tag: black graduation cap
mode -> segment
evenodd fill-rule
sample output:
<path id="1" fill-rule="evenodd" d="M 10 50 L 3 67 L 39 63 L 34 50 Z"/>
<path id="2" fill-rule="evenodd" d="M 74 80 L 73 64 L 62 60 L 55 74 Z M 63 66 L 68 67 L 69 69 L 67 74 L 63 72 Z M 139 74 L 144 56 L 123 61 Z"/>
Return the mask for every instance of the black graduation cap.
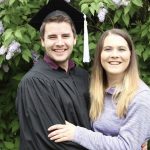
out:
<path id="1" fill-rule="evenodd" d="M 35 28 L 35 29 L 40 30 L 40 28 L 42 24 L 43 21 L 47 15 L 56 10 L 59 10 L 64 12 L 68 15 L 69 15 L 72 20 L 74 24 L 76 29 L 76 33 L 79 34 L 83 28 L 84 30 L 84 47 L 83 58 L 83 62 L 89 62 L 90 60 L 89 52 L 88 37 L 87 24 L 86 19 L 86 15 L 85 15 L 73 7 L 64 0 L 49 0 L 48 4 L 42 7 L 36 15 L 30 20 L 29 24 Z"/>
<path id="2" fill-rule="evenodd" d="M 64 12 L 68 14 L 74 23 L 76 30 L 77 34 L 79 34 L 84 27 L 84 17 L 83 13 L 82 13 L 73 7 L 64 0 L 49 0 L 48 4 L 42 7 L 37 14 L 33 17 L 29 23 L 32 26 L 38 30 L 40 29 L 40 25 L 41 26 L 44 19 L 48 14 L 56 10 L 64 11 Z"/>

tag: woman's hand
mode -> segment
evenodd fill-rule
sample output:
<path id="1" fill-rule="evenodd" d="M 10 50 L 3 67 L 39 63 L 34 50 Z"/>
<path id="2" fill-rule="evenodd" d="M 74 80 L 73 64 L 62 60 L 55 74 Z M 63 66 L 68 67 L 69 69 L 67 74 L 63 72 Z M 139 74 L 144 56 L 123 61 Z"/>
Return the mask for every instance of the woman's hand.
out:
<path id="1" fill-rule="evenodd" d="M 148 143 L 146 141 L 143 145 L 142 143 L 142 147 L 141 145 L 142 150 L 148 150 Z"/>
<path id="2" fill-rule="evenodd" d="M 65 122 L 66 124 L 65 125 L 61 124 L 54 125 L 48 128 L 48 130 L 50 133 L 49 135 L 48 133 L 48 137 L 50 140 L 54 140 L 56 142 L 70 141 L 74 139 L 73 138 L 75 133 L 76 126 L 66 121 Z"/>

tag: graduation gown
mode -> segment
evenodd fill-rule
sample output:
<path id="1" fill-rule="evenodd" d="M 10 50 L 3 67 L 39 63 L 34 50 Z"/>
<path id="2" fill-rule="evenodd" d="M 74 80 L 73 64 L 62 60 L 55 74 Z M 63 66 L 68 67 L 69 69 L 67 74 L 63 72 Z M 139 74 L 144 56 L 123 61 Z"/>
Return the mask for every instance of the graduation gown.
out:
<path id="1" fill-rule="evenodd" d="M 16 102 L 16 107 L 19 118 L 20 128 L 20 150 L 79 150 L 86 149 L 73 142 L 68 142 L 56 143 L 48 139 L 48 133 L 47 129 L 52 125 L 57 124 L 64 124 L 66 120 L 74 124 L 90 129 L 90 123 L 88 115 L 89 115 L 88 108 L 89 99 L 88 92 L 88 74 L 85 70 L 76 67 L 72 69 L 67 73 L 62 69 L 60 68 L 56 70 L 52 69 L 45 61 L 41 60 L 35 64 L 32 68 L 23 78 L 20 83 L 18 87 Z"/>

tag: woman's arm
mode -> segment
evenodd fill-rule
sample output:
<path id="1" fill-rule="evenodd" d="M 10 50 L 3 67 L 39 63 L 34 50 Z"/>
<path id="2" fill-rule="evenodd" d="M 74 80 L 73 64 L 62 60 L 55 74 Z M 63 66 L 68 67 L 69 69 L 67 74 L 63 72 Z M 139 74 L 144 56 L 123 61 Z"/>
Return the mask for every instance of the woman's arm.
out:
<path id="1" fill-rule="evenodd" d="M 49 137 L 56 142 L 66 141 L 70 140 L 75 142 L 91 150 L 108 149 L 114 150 L 118 149 L 123 150 L 127 149 L 128 150 L 133 150 L 133 149 L 137 150 L 141 149 L 141 145 L 143 144 L 146 139 L 147 141 L 149 137 L 150 139 L 150 102 L 146 103 L 144 102 L 149 100 L 147 96 L 147 98 L 142 94 L 143 95 L 138 95 L 137 100 L 136 102 L 132 104 L 129 108 L 123 125 L 120 129 L 118 136 L 113 136 L 115 137 L 103 135 L 102 133 L 98 132 L 94 132 L 81 127 L 75 126 L 71 124 L 67 123 L 65 124 L 67 125 L 56 125 L 49 128 L 49 131 L 55 130 L 49 134 Z M 143 102 L 143 98 L 145 99 Z"/>

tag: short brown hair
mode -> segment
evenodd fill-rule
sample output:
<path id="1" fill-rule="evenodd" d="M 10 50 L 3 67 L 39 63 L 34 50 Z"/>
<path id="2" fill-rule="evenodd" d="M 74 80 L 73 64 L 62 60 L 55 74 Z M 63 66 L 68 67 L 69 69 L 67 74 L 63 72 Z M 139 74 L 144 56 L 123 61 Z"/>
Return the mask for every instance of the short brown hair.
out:
<path id="1" fill-rule="evenodd" d="M 43 39 L 45 31 L 45 25 L 48 23 L 53 22 L 62 23 L 60 22 L 65 22 L 69 24 L 70 24 L 74 37 L 76 36 L 76 31 L 75 26 L 72 20 L 69 15 L 68 16 L 65 12 L 57 10 L 55 11 L 54 11 L 47 15 L 43 21 L 43 22 L 40 28 L 40 37 Z"/>

